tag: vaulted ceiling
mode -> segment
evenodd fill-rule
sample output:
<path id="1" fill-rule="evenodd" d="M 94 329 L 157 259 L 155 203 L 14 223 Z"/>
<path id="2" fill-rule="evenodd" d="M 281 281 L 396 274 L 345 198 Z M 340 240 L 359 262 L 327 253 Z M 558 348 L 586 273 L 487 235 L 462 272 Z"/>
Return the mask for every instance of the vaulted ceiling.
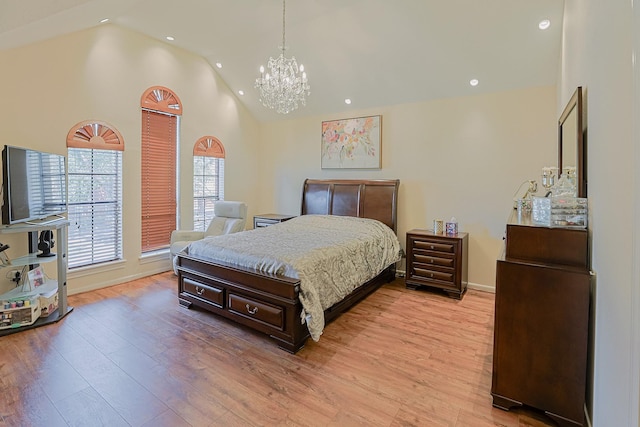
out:
<path id="1" fill-rule="evenodd" d="M 389 105 L 555 84 L 559 71 L 561 45 L 563 0 L 289 0 L 286 4 L 286 32 L 287 56 L 293 56 L 305 66 L 311 87 L 307 105 L 287 115 L 281 115 L 262 106 L 254 84 L 260 64 L 265 65 L 269 57 L 278 55 L 282 36 L 282 0 L 3 0 L 0 4 L 0 49 L 7 49 L 99 25 L 102 18 L 109 18 L 109 23 L 136 31 L 203 56 L 258 120 L 267 121 L 315 115 L 324 115 Z M 544 31 L 537 27 L 542 19 L 549 19 L 552 25 Z M 479 84 L 473 88 L 468 82 L 478 78 Z M 351 106 L 344 103 L 345 97 L 352 100 Z M 166 41 L 167 36 L 173 36 L 175 41 Z"/>

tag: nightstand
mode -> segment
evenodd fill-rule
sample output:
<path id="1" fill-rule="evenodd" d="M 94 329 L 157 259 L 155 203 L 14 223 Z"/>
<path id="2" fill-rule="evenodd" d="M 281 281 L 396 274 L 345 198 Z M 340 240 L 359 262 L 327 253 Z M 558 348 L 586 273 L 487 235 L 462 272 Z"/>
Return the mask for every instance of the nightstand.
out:
<path id="1" fill-rule="evenodd" d="M 254 228 L 266 227 L 278 223 L 283 222 L 296 217 L 295 215 L 290 215 L 274 214 L 268 213 L 270 214 L 265 214 L 255 215 L 253 218 L 254 224 Z"/>
<path id="2" fill-rule="evenodd" d="M 431 230 L 416 229 L 406 232 L 406 268 L 405 283 L 407 288 L 415 289 L 421 286 L 435 287 L 444 290 L 450 296 L 460 300 L 466 291 L 468 279 L 468 234 L 461 232 L 455 235 L 437 234 Z"/>

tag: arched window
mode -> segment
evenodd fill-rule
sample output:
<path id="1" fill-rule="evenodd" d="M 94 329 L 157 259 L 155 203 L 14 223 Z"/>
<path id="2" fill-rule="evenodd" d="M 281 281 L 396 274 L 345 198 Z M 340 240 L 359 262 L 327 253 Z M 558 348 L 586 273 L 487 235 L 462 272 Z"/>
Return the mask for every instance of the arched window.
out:
<path id="1" fill-rule="evenodd" d="M 142 209 L 141 226 L 142 239 L 141 243 L 142 253 L 168 248 L 170 241 L 170 234 L 176 227 L 177 197 L 176 172 L 178 136 L 182 106 L 177 96 L 169 89 L 159 86 L 155 86 L 146 90 L 141 97 L 142 119 L 141 154 L 142 197 L 141 204 Z"/>
<path id="2" fill-rule="evenodd" d="M 214 215 L 214 207 L 217 200 L 224 200 L 224 162 L 225 152 L 223 144 L 216 138 L 212 136 L 203 136 L 196 141 L 193 151 L 194 159 L 194 174 L 193 178 L 194 188 L 193 201 L 194 199 L 194 229 L 204 231 Z"/>
<path id="3" fill-rule="evenodd" d="M 116 128 L 105 122 L 94 120 L 79 122 L 69 130 L 67 137 L 68 157 L 68 196 L 69 200 L 68 217 L 70 224 L 68 236 L 68 265 L 69 269 L 122 259 L 122 152 L 124 148 L 124 140 Z"/>

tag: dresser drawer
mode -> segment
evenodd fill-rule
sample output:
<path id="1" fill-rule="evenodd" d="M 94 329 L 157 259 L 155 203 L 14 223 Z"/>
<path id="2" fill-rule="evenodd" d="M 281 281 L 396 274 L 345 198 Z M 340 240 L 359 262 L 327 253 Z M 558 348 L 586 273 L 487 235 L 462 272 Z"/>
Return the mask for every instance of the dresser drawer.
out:
<path id="1" fill-rule="evenodd" d="M 418 249 L 429 251 L 433 251 L 453 254 L 456 250 L 456 243 L 454 242 L 427 241 L 420 240 L 413 240 L 413 248 Z"/>
<path id="2" fill-rule="evenodd" d="M 277 306 L 235 294 L 229 292 L 228 301 L 229 311 L 241 316 L 257 320 L 281 330 L 283 329 L 284 319 L 284 312 L 282 308 Z"/>
<path id="3" fill-rule="evenodd" d="M 193 298 L 196 298 L 210 304 L 223 309 L 224 299 L 224 290 L 192 280 L 185 277 L 182 280 L 181 292 Z"/>

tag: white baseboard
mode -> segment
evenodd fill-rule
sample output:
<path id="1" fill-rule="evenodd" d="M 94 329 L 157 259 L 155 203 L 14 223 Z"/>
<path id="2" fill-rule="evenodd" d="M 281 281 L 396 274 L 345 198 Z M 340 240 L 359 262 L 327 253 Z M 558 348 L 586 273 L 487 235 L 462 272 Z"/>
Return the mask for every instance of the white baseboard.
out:
<path id="1" fill-rule="evenodd" d="M 467 287 L 468 289 L 472 289 L 482 291 L 484 292 L 495 293 L 495 286 L 493 285 L 486 285 L 469 282 L 468 281 Z M 403 270 L 396 270 L 396 277 L 405 277 L 407 271 Z"/>
<path id="2" fill-rule="evenodd" d="M 484 292 L 495 293 L 495 286 L 493 285 L 486 285 L 469 282 L 468 283 L 467 285 L 468 289 L 472 289 L 482 291 Z"/>
<path id="3" fill-rule="evenodd" d="M 159 266 L 159 267 L 136 274 L 119 277 L 116 279 L 108 280 L 101 282 L 95 282 L 85 286 L 68 288 L 68 294 L 72 295 L 104 288 L 124 283 L 156 274 L 163 273 L 171 270 L 171 267 L 167 268 L 166 266 Z"/>
<path id="4" fill-rule="evenodd" d="M 584 406 L 585 421 L 586 420 L 587 427 L 592 427 L 592 424 L 590 419 L 588 410 L 586 404 Z"/>

